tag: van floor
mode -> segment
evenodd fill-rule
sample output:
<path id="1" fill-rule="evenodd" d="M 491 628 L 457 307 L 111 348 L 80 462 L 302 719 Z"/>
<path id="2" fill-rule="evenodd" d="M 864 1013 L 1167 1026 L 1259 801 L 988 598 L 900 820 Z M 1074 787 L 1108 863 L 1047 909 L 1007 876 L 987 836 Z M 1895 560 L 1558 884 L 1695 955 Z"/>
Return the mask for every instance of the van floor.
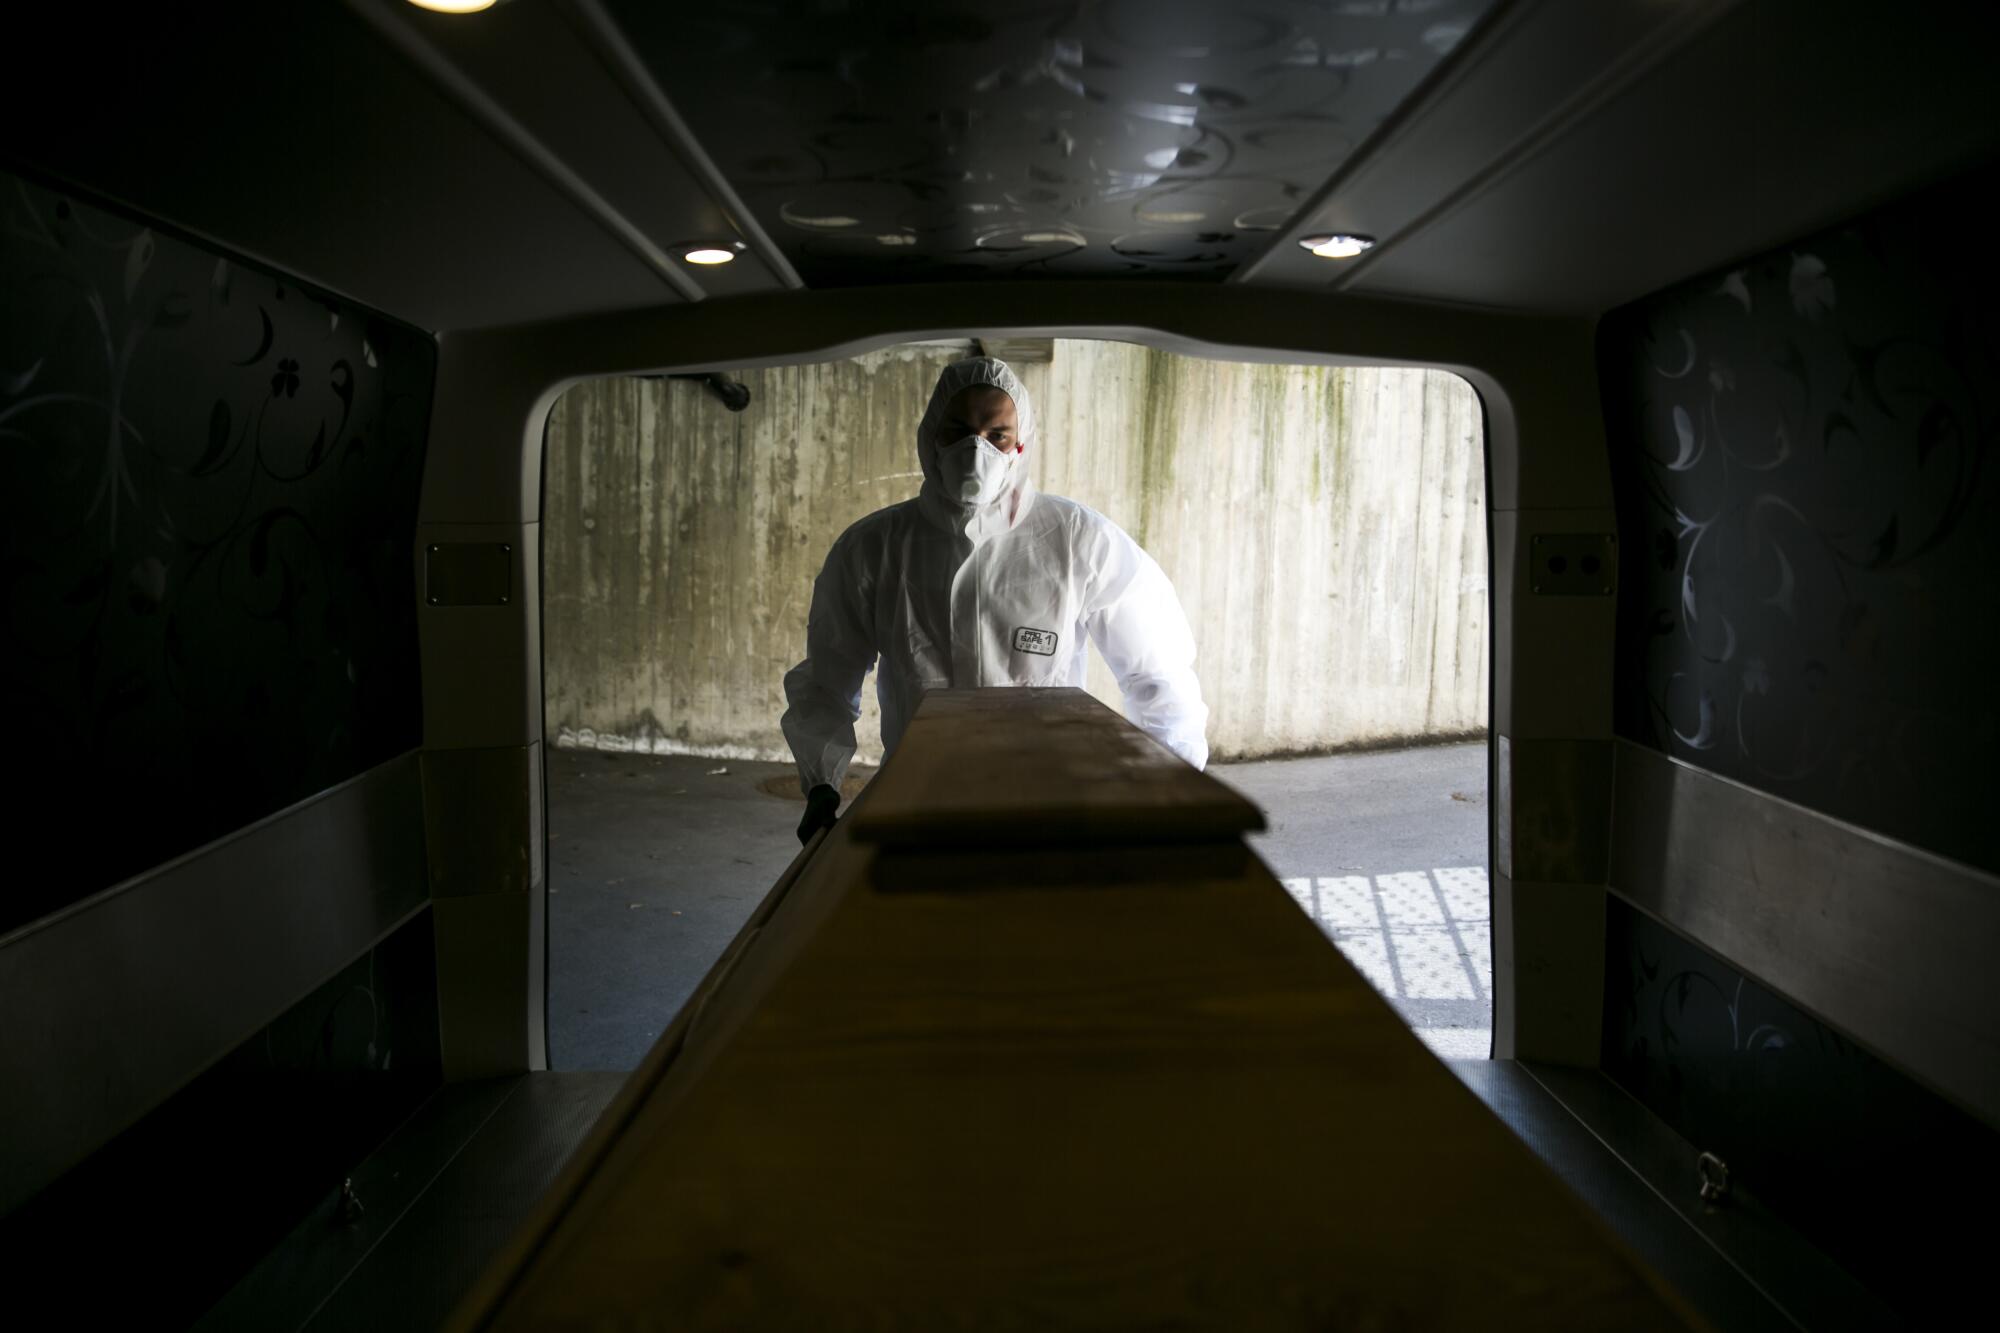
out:
<path id="1" fill-rule="evenodd" d="M 798 850 L 794 830 L 804 810 L 791 765 L 562 749 L 549 751 L 549 1038 L 552 1069 L 623 1071 L 636 1065 Z M 1442 1057 L 1484 1058 L 1490 1049 L 1491 963 L 1487 865 L 1487 745 L 1477 743 L 1214 765 L 1209 770 L 1265 809 L 1269 830 L 1250 841 L 1304 909 Z"/>

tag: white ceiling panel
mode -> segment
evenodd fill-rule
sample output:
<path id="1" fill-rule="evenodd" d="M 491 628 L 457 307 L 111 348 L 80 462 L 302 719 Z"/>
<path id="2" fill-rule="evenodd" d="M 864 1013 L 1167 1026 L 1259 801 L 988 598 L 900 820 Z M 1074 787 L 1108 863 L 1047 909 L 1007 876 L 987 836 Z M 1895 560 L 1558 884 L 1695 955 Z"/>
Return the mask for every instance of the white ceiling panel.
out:
<path id="1" fill-rule="evenodd" d="M 761 234 L 741 229 L 727 207 L 708 193 L 649 113 L 650 88 L 630 86 L 629 78 L 646 78 L 641 66 L 621 71 L 612 49 L 618 38 L 595 5 L 507 4 L 474 16 L 451 16 L 421 10 L 403 0 L 349 0 L 350 5 L 499 138 L 535 163 L 586 212 L 680 293 L 692 300 L 788 286 L 760 251 Z M 743 247 L 731 264 L 691 266 L 680 257 L 689 246 L 703 242 Z"/>

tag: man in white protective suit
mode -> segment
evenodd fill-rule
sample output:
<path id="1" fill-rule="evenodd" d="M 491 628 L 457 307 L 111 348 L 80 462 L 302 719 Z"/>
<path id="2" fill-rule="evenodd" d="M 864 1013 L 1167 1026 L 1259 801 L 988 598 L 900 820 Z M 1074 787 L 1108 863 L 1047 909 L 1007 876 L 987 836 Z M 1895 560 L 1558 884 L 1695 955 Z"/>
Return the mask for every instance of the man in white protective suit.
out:
<path id="1" fill-rule="evenodd" d="M 1120 527 L 1081 503 L 1035 491 L 1028 464 L 1038 440 L 1032 403 L 1017 375 L 1000 360 L 975 356 L 944 368 L 917 430 L 917 451 L 924 479 L 918 496 L 861 518 L 836 541 L 814 586 L 807 630 L 807 656 L 784 676 L 788 707 L 780 722 L 799 768 L 808 809 L 798 831 L 802 843 L 837 817 L 840 784 L 853 757 L 864 676 L 875 666 L 885 754 L 894 751 L 923 693 L 945 687 L 1084 685 L 1087 633 L 1120 683 L 1127 718 L 1198 769 L 1207 763 L 1206 709 L 1193 668 L 1196 647 L 1186 618 L 1165 572 Z"/>

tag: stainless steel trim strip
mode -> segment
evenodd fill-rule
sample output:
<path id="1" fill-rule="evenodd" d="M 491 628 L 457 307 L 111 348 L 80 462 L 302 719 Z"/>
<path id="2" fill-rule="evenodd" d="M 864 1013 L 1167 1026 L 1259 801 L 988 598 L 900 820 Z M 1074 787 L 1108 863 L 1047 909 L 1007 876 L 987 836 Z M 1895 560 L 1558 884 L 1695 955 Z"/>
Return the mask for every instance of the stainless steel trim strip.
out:
<path id="1" fill-rule="evenodd" d="M 805 284 L 784 253 L 758 221 L 653 78 L 650 70 L 599 0 L 573 0 L 562 11 L 574 20 L 572 25 L 599 56 L 644 114 L 753 250 L 788 289 L 802 289 Z"/>
<path id="2" fill-rule="evenodd" d="M 341 1226 L 329 1223 L 338 1213 L 341 1191 L 337 1186 L 323 1193 L 309 1214 L 194 1325 L 198 1333 L 236 1333 L 241 1330 L 302 1330 L 350 1277 L 371 1260 L 409 1212 L 416 1207 L 527 1079 L 527 1075 L 445 1084 L 380 1147 L 353 1169 L 350 1181 L 364 1211 Z"/>
<path id="3" fill-rule="evenodd" d="M 1988 1123 L 2000 1125 L 2000 1019 L 1988 979 L 2000 937 L 2000 878 L 1861 829 L 1621 739 L 1616 744 L 1611 890 L 1855 1040 L 1889 1063 Z"/>
<path id="4" fill-rule="evenodd" d="M 13 1208 L 137 1119 L 425 906 L 429 899 L 418 757 L 414 750 L 245 829 L 0 940 L 0 1054 L 0 1213 Z"/>
<path id="5" fill-rule="evenodd" d="M 1684 1212 L 1673 1207 L 1654 1182 L 1640 1177 L 1627 1156 L 1621 1156 L 1568 1105 L 1556 1098 L 1520 1061 L 1494 1060 L 1448 1060 L 1447 1065 L 1495 1114 L 1716 1330 L 1749 1329 L 1768 1330 L 1798 1328 Z"/>
<path id="6" fill-rule="evenodd" d="M 1394 245 L 1412 240 L 1528 164 L 1703 34 L 1742 0 L 1706 0 L 1699 4 L 1683 4 L 1668 12 L 1656 25 L 1624 49 L 1608 51 L 1602 69 L 1573 89 L 1563 101 L 1534 123 L 1475 172 L 1352 263 L 1338 265 L 1327 288 L 1336 291 L 1352 290 L 1358 277 Z M 1497 65 L 1502 53 L 1497 50 L 1475 51 Z M 1443 100 L 1426 99 L 1424 110 Z M 1521 31 L 1532 31 L 1524 18 Z M 1552 6 L 1544 7 L 1550 12 L 1561 13 Z"/>
<path id="7" fill-rule="evenodd" d="M 1586 1130 L 1694 1234 L 1681 1240 L 1674 1261 L 1700 1261 L 1701 1241 L 1773 1308 L 1756 1318 L 1717 1323 L 1720 1328 L 1880 1329 L 1899 1326 L 1895 1313 L 1754 1196 L 1741 1182 L 1734 1183 L 1727 1207 L 1710 1207 L 1697 1193 L 1696 1148 L 1601 1072 L 1535 1062 L 1518 1065 L 1518 1071 L 1545 1092 L 1554 1104 Z M 1711 1286 L 1696 1298 L 1727 1287 L 1727 1279 L 1710 1272 Z M 1582 1183 L 1563 1171 L 1573 1187 Z M 1524 1127 L 1509 1119 L 1518 1134 Z"/>
<path id="8" fill-rule="evenodd" d="M 1264 250 L 1223 280 L 1227 283 L 1248 283 L 1317 222 L 1321 212 L 1337 195 L 1339 191 L 1371 169 L 1415 126 L 1479 70 L 1490 54 L 1528 24 L 1546 0 L 1498 0 L 1432 72 L 1415 87 L 1295 210 Z M 1378 244 L 1394 237 L 1378 237 Z"/>
<path id="9" fill-rule="evenodd" d="M 649 234 L 620 211 L 512 115 L 480 85 L 399 16 L 400 6 L 388 12 L 367 0 L 348 0 L 348 7 L 467 112 L 480 125 L 569 198 L 574 205 L 655 272 L 663 282 L 690 303 L 705 300 L 706 293 Z"/>
<path id="10" fill-rule="evenodd" d="M 1590 6 L 1559 0 L 1503 0 L 1484 15 L 1430 76 L 1307 198 L 1264 252 L 1225 281 L 1247 283 L 1289 251 L 1299 237 L 1324 221 L 1321 212 L 1368 175 L 1394 163 L 1399 149 L 1465 86 L 1483 78 L 1504 80 L 1527 51 L 1537 52 L 1537 63 L 1547 65 L 1549 33 L 1560 32 L 1565 46 L 1588 43 L 1599 67 L 1595 74 L 1578 82 L 1558 104 L 1524 126 L 1491 156 L 1489 165 L 1377 240 L 1376 250 L 1336 266 L 1326 285 L 1339 291 L 1352 286 L 1353 275 L 1388 247 L 1411 236 L 1497 178 L 1516 167 L 1709 26 L 1739 0 L 1706 0 L 1652 18 L 1640 6 L 1622 5 L 1610 25 L 1590 22 L 1578 13 Z"/>

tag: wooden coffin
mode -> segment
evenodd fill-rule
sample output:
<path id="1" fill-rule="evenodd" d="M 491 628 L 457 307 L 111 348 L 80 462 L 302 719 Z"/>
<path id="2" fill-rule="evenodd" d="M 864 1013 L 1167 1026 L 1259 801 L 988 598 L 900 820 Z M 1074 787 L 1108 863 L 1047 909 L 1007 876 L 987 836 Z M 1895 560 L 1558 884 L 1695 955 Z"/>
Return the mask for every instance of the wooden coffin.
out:
<path id="1" fill-rule="evenodd" d="M 1690 1326 L 1697 1321 L 1417 1039 L 1242 844 L 1262 816 L 1244 797 L 1179 760 L 1079 690 L 936 692 L 925 699 L 897 753 L 838 825 L 800 857 L 643 1065 L 547 1200 L 457 1313 L 462 1329 L 1640 1329 Z"/>

